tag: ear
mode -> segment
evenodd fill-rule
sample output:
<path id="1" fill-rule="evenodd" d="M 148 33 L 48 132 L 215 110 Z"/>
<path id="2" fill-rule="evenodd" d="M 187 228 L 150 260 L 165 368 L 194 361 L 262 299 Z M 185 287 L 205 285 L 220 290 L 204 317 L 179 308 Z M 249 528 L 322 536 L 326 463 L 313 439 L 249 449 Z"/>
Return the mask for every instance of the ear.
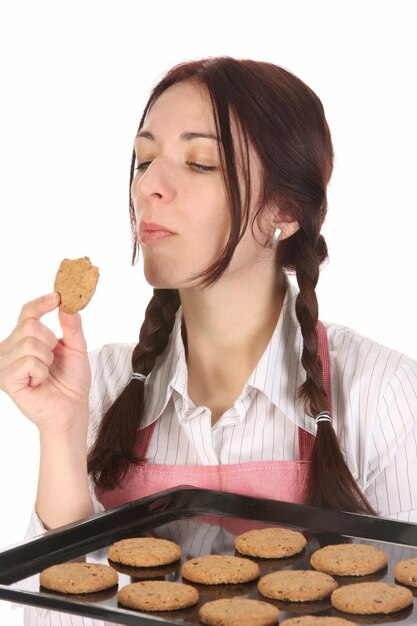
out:
<path id="1" fill-rule="evenodd" d="M 272 225 L 274 229 L 278 228 L 282 231 L 279 236 L 279 240 L 281 241 L 290 237 L 300 229 L 300 225 L 298 221 L 295 221 L 287 215 L 282 211 L 279 210 L 275 212 L 275 216 L 272 221 Z"/>

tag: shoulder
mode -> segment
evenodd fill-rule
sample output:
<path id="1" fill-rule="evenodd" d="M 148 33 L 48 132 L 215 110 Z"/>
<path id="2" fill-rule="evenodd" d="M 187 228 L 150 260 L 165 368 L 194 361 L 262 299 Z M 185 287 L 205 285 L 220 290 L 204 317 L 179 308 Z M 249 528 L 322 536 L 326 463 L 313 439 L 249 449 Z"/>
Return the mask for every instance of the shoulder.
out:
<path id="1" fill-rule="evenodd" d="M 351 399 L 355 395 L 363 401 L 366 397 L 366 405 L 381 411 L 388 405 L 392 405 L 401 395 L 411 408 L 411 413 L 417 419 L 417 361 L 410 357 L 370 339 L 347 327 L 335 324 L 324 323 L 328 339 L 332 378 L 336 377 L 339 388 L 344 389 Z"/>
<path id="2" fill-rule="evenodd" d="M 363 335 L 348 327 L 331 323 L 324 323 L 328 340 L 330 360 L 338 369 L 342 368 L 345 375 L 361 374 L 365 376 L 378 375 L 392 375 L 398 370 L 415 370 L 417 363 L 414 359 L 395 350 L 379 343 Z"/>

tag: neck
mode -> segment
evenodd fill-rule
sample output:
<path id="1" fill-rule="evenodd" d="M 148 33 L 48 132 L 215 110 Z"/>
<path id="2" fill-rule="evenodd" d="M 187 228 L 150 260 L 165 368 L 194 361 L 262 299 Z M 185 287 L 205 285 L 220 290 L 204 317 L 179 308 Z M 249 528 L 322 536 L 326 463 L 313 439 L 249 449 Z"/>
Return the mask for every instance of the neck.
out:
<path id="1" fill-rule="evenodd" d="M 225 275 L 212 287 L 207 289 L 195 288 L 180 290 L 182 309 L 187 336 L 188 392 L 194 403 L 209 405 L 223 396 L 223 404 L 233 404 L 264 351 L 277 325 L 285 295 L 286 280 L 272 268 L 268 276 L 263 266 L 262 271 L 241 283 L 233 276 Z"/>

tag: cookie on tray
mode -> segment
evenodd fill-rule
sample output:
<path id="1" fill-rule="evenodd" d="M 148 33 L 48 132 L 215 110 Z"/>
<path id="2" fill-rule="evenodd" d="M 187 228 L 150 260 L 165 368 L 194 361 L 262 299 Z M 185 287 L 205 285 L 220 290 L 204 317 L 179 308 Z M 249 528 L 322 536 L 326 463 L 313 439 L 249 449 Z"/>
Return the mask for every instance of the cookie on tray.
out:
<path id="1" fill-rule="evenodd" d="M 44 588 L 64 593 L 77 594 L 85 594 L 99 592 L 110 588 L 118 584 L 118 575 L 116 571 L 108 565 L 94 563 L 76 562 L 74 563 L 65 563 L 52 566 L 47 568 L 40 573 L 40 584 Z"/>
<path id="2" fill-rule="evenodd" d="M 200 608 L 199 613 L 200 621 L 204 624 L 211 626 L 273 626 L 278 623 L 279 610 L 271 604 L 258 600 L 243 598 L 233 598 L 229 599 L 223 599 L 207 602 Z"/>
<path id="3" fill-rule="evenodd" d="M 403 584 L 408 585 L 413 587 L 417 587 L 417 558 L 412 558 L 408 559 L 402 560 L 395 565 L 394 572 L 395 579 Z"/>
<path id="4" fill-rule="evenodd" d="M 343 618 L 332 616 L 325 616 L 321 615 L 317 616 L 309 615 L 304 615 L 304 616 L 289 618 L 285 620 L 281 623 L 281 626 L 350 626 L 357 626 L 355 622 L 350 621 Z"/>
<path id="5" fill-rule="evenodd" d="M 249 559 L 226 555 L 208 555 L 193 558 L 183 563 L 182 570 L 182 577 L 193 582 L 208 585 L 246 583 L 259 577 L 260 571 L 259 566 L 254 562 Z"/>
<path id="6" fill-rule="evenodd" d="M 179 560 L 181 556 L 181 549 L 179 545 L 169 540 L 162 539 L 151 537 L 137 537 L 120 540 L 111 545 L 108 550 L 108 557 L 110 561 L 133 567 L 154 567 L 171 564 Z"/>
<path id="7" fill-rule="evenodd" d="M 235 542 L 235 547 L 238 552 L 245 555 L 262 558 L 281 558 L 291 556 L 300 553 L 303 549 L 306 543 L 306 539 L 300 532 L 282 528 L 270 527 L 262 529 L 252 530 L 244 533 L 236 537 Z"/>
<path id="8" fill-rule="evenodd" d="M 54 285 L 54 291 L 59 293 L 61 297 L 60 309 L 67 313 L 73 314 L 84 308 L 89 302 L 94 294 L 99 277 L 99 269 L 91 264 L 89 257 L 86 256 L 78 259 L 64 259 L 61 263 L 56 275 Z"/>
<path id="9" fill-rule="evenodd" d="M 182 583 L 166 581 L 140 581 L 128 585 L 121 588 L 117 595 L 118 601 L 123 605 L 129 608 L 145 611 L 171 611 L 186 608 L 197 604 L 199 597 L 198 591 L 194 587 Z"/>
<path id="10" fill-rule="evenodd" d="M 281 570 L 266 575 L 261 578 L 258 584 L 258 590 L 264 597 L 287 602 L 299 602 L 318 601 L 327 598 L 338 586 L 337 582 L 330 576 L 324 573 L 310 570 Z"/>
<path id="11" fill-rule="evenodd" d="M 317 570 L 331 575 L 346 576 L 362 576 L 374 573 L 383 568 L 387 565 L 387 555 L 381 550 L 370 545 L 351 543 L 341 544 L 329 545 L 314 552 L 310 559 L 310 563 L 313 568 Z"/>
<path id="12" fill-rule="evenodd" d="M 399 585 L 380 582 L 363 582 L 348 585 L 341 587 L 333 592 L 331 596 L 331 602 L 334 608 L 347 613 L 366 615 L 379 614 L 389 614 L 403 609 L 409 606 L 413 603 L 413 593 L 408 589 Z"/>

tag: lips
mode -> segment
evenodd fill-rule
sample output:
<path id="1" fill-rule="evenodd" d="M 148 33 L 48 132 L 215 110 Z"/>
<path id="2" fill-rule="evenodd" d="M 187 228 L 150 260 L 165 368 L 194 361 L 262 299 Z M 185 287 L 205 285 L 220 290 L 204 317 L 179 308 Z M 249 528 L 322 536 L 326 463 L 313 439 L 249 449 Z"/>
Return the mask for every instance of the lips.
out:
<path id="1" fill-rule="evenodd" d="M 164 226 L 160 224 L 151 222 L 146 222 L 142 221 L 140 224 L 139 228 L 139 232 L 141 236 L 145 233 L 150 232 L 157 232 L 173 234 L 172 231 L 171 231 Z"/>
<path id="2" fill-rule="evenodd" d="M 139 236 L 141 244 L 149 244 L 155 242 L 161 241 L 168 238 L 172 237 L 175 233 L 169 230 L 163 225 L 151 222 L 141 222 L 139 228 Z"/>

